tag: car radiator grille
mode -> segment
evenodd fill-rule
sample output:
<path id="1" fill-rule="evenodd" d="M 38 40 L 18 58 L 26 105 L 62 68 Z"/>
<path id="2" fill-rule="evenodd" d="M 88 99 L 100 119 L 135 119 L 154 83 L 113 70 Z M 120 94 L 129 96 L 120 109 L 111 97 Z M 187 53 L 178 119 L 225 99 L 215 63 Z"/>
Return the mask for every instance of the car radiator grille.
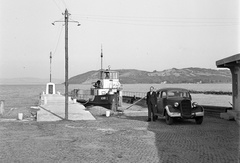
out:
<path id="1" fill-rule="evenodd" d="M 192 111 L 191 106 L 191 101 L 189 100 L 183 100 L 181 103 L 181 108 L 182 116 L 190 116 L 191 114 L 191 109 Z"/>

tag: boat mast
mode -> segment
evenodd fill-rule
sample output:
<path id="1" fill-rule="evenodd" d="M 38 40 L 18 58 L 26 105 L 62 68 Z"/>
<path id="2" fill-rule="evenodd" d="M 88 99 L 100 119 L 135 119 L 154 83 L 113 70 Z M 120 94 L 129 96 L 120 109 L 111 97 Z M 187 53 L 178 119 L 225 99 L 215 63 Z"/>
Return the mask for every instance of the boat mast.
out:
<path id="1" fill-rule="evenodd" d="M 101 47 L 101 70 L 103 70 L 103 57 L 102 44 Z"/>
<path id="2" fill-rule="evenodd" d="M 50 83 L 51 81 L 51 70 L 52 58 L 52 52 L 50 52 Z"/>

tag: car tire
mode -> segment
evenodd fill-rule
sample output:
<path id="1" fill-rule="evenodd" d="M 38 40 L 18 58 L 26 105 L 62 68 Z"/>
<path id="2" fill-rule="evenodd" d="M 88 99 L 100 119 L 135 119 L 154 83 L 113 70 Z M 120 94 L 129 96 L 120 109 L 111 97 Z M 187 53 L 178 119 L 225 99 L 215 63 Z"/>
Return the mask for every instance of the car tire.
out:
<path id="1" fill-rule="evenodd" d="M 173 123 L 173 121 L 174 119 L 167 114 L 169 113 L 166 113 L 165 119 L 167 124 L 170 125 L 174 124 Z"/>
<path id="2" fill-rule="evenodd" d="M 196 124 L 202 124 L 203 120 L 203 116 L 199 117 L 196 117 L 195 120 Z"/>

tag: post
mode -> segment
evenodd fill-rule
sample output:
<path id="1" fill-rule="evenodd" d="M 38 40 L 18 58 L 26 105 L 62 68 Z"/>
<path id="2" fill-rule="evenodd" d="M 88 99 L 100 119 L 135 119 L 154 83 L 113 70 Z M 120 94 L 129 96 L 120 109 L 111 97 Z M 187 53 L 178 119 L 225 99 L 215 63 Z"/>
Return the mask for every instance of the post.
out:
<path id="1" fill-rule="evenodd" d="M 1 100 L 0 103 L 0 115 L 3 115 L 4 113 L 4 100 Z"/>
<path id="2" fill-rule="evenodd" d="M 65 120 L 68 120 L 68 15 L 69 17 L 68 12 L 68 11 L 66 8 L 65 12 L 64 17 L 65 15 Z"/>

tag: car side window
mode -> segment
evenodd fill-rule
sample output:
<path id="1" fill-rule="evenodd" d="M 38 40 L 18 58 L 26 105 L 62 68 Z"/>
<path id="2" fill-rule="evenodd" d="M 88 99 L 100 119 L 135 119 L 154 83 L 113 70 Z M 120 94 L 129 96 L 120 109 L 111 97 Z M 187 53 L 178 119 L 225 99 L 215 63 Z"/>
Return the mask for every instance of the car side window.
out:
<path id="1" fill-rule="evenodd" d="M 166 92 L 162 92 L 161 94 L 161 98 L 166 98 L 167 96 Z"/>

